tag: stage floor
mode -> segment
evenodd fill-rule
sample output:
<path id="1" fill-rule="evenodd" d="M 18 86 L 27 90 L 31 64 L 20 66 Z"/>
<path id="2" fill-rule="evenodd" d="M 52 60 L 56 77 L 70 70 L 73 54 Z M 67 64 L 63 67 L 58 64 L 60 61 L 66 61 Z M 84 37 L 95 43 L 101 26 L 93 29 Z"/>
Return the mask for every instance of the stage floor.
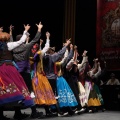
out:
<path id="1" fill-rule="evenodd" d="M 51 117 L 47 118 L 43 118 L 46 120 L 50 120 L 48 119 L 53 120 L 57 120 L 55 119 L 60 120 L 120 120 L 120 111 L 108 111 L 106 110 L 105 112 L 99 111 L 95 113 L 85 113 L 78 115 L 76 114 L 72 116 L 66 117 L 55 117 L 49 118 Z M 13 119 L 12 118 L 13 118 L 14 112 L 15 111 L 5 111 L 4 114 L 8 116 L 6 117 L 10 117 L 11 119 L 11 120 L 15 120 Z M 29 114 L 31 113 L 31 109 L 26 109 L 21 111 Z M 38 108 L 39 111 L 43 111 L 45 113 L 43 108 Z M 32 119 L 28 118 L 27 120 L 40 120 L 38 119 Z"/>

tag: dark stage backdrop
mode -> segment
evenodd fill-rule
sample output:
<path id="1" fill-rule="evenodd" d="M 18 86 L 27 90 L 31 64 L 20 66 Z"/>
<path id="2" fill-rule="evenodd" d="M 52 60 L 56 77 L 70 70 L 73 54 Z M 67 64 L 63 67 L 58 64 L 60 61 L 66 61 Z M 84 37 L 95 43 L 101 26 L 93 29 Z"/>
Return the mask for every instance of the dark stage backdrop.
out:
<path id="1" fill-rule="evenodd" d="M 76 28 L 75 37 L 76 35 L 75 39 L 75 43 L 78 47 L 79 48 L 80 58 L 81 56 L 81 55 L 84 50 L 87 50 L 88 52 L 88 57 L 91 64 L 93 64 L 93 60 L 96 56 L 96 6 L 97 1 L 95 0 L 77 0 L 76 3 Z M 81 57 L 80 59 L 82 59 Z"/>
<path id="2" fill-rule="evenodd" d="M 44 26 L 42 30 L 42 39 L 45 40 L 45 32 L 48 31 L 51 33 L 51 46 L 56 46 L 57 50 L 61 48 L 63 40 L 63 31 L 64 15 L 65 13 L 64 8 L 64 4 L 65 0 L 17 0 L 15 1 L 11 0 L 5 1 L 5 0 L 1 2 L 0 12 L 1 10 L 0 17 L 0 26 L 4 26 L 4 31 L 8 31 L 8 28 L 10 24 L 14 25 L 15 27 L 13 32 L 14 38 L 18 34 L 22 33 L 23 29 L 23 24 L 30 24 L 31 26 L 30 32 L 31 36 L 31 38 L 33 38 L 37 30 L 35 24 L 40 22 L 41 21 L 42 22 Z M 98 0 L 76 0 L 76 11 L 75 40 L 75 44 L 79 47 L 80 58 L 83 51 L 84 49 L 88 50 L 88 55 L 91 62 L 95 56 L 96 57 L 96 9 L 96 1 Z"/>
<path id="3" fill-rule="evenodd" d="M 96 48 L 97 56 L 103 61 L 105 60 L 107 62 L 107 66 L 108 70 L 112 71 L 115 70 L 120 70 L 120 0 L 97 0 L 97 30 L 96 43 L 97 41 Z"/>
<path id="4" fill-rule="evenodd" d="M 2 26 L 4 27 L 4 31 L 8 31 L 9 30 L 8 28 L 11 23 L 14 27 L 13 33 L 14 37 L 14 39 L 17 34 L 21 34 L 22 33 L 24 28 L 23 25 L 24 24 L 29 24 L 31 25 L 30 34 L 31 34 L 30 37 L 33 38 L 36 32 L 37 28 L 35 24 L 40 22 L 41 21 L 43 25 L 42 34 L 41 38 L 44 40 L 45 40 L 45 32 L 48 31 L 51 33 L 51 46 L 58 46 L 55 48 L 60 49 L 62 45 L 63 23 L 64 5 L 64 0 L 5 0 L 3 1 L 2 1 L 0 9 L 1 13 L 0 14 L 0 26 Z"/>

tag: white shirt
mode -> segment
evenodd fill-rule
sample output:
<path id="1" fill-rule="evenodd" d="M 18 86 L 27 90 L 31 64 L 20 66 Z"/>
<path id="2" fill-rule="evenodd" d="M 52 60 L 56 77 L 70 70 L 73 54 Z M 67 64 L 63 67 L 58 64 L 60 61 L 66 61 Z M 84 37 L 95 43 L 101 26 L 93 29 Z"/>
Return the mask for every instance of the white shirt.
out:
<path id="1" fill-rule="evenodd" d="M 7 44 L 9 52 L 10 51 L 17 47 L 23 43 L 24 43 L 26 39 L 28 34 L 27 31 L 24 31 L 22 36 L 19 41 L 13 42 L 8 42 Z"/>

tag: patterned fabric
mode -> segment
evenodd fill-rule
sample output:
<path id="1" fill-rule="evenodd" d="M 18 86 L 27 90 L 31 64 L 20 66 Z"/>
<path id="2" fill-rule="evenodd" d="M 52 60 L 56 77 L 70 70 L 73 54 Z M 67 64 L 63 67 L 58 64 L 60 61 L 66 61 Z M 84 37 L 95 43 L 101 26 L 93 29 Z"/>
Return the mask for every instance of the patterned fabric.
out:
<path id="1" fill-rule="evenodd" d="M 79 91 L 80 95 L 79 93 L 80 102 L 82 107 L 86 106 L 87 102 L 87 95 L 85 89 L 81 83 L 82 82 L 78 82 Z"/>
<path id="2" fill-rule="evenodd" d="M 90 89 L 90 92 L 88 100 L 88 106 L 101 106 L 101 103 L 95 88 L 93 84 L 91 91 Z"/>
<path id="3" fill-rule="evenodd" d="M 104 101 L 101 93 L 97 85 L 95 84 L 94 83 L 94 88 L 96 91 L 98 97 L 102 105 L 104 104 Z"/>
<path id="4" fill-rule="evenodd" d="M 48 79 L 44 75 L 37 72 L 37 77 L 34 77 L 32 80 L 33 89 L 35 94 L 35 103 L 39 105 L 52 105 L 57 103 L 57 101 L 56 100 L 53 92 L 49 82 L 48 83 Z"/>
<path id="5" fill-rule="evenodd" d="M 23 79 L 15 67 L 11 65 L 6 65 L 5 63 L 1 65 L 0 68 L 0 105 L 4 105 L 10 103 L 10 106 L 12 106 L 12 103 L 22 100 L 25 106 L 24 107 L 30 106 L 34 104 L 32 99 L 31 98 L 25 83 Z"/>
<path id="6" fill-rule="evenodd" d="M 88 100 L 91 88 L 92 88 L 91 82 L 86 80 L 85 83 L 85 88 L 87 99 L 87 103 L 88 101 Z"/>
<path id="7" fill-rule="evenodd" d="M 58 98 L 59 106 L 62 107 L 66 107 L 71 106 L 69 107 L 75 106 L 79 105 L 78 104 L 73 92 L 68 84 L 65 79 L 61 76 L 62 77 L 58 77 L 57 80 L 57 84 L 56 82 L 57 86 L 57 90 Z"/>
<path id="8" fill-rule="evenodd" d="M 43 69 L 43 65 L 42 60 L 41 51 L 39 50 L 34 56 L 34 78 L 32 80 L 33 89 L 36 97 L 35 98 L 35 103 L 39 105 L 52 105 L 57 103 L 57 102 L 54 95 L 53 91 L 49 82 L 47 78 L 44 73 Z"/>

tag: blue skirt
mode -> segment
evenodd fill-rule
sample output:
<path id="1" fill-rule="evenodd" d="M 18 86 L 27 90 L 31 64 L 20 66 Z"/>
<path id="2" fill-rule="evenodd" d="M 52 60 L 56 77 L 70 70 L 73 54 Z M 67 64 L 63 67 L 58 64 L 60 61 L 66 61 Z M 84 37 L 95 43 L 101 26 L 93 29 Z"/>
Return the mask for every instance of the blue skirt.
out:
<path id="1" fill-rule="evenodd" d="M 79 105 L 78 104 L 76 99 L 73 93 L 73 92 L 68 84 L 65 79 L 61 76 L 57 78 L 57 87 L 58 101 L 60 107 L 71 107 Z"/>

